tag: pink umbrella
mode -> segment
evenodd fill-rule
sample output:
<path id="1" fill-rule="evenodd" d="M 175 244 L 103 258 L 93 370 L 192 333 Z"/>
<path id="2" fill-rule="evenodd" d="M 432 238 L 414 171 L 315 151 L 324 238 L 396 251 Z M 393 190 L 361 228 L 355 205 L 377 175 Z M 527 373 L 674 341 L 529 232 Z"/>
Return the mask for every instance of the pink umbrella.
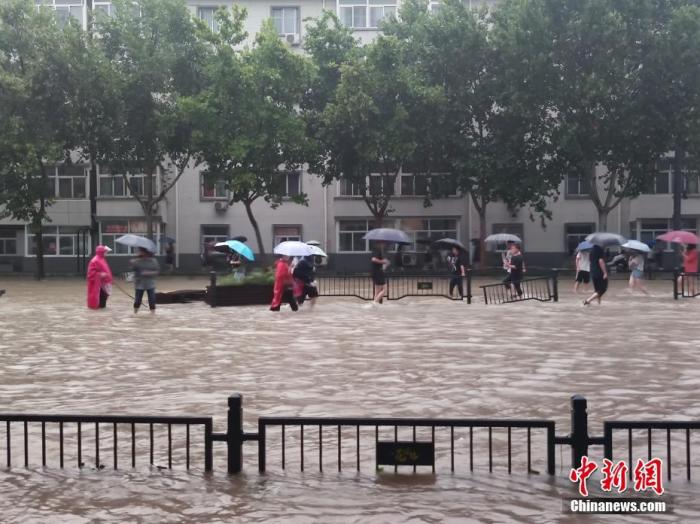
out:
<path id="1" fill-rule="evenodd" d="M 658 237 L 657 236 L 657 240 L 674 243 L 691 244 L 700 244 L 700 237 L 693 233 L 688 231 L 670 231 Z"/>

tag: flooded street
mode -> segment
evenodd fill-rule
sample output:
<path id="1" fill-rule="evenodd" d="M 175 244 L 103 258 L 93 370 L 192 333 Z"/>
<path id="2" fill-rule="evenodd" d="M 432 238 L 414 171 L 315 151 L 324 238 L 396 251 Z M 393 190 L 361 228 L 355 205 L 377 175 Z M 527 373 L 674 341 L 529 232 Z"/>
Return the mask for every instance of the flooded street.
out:
<path id="1" fill-rule="evenodd" d="M 560 303 L 520 303 L 486 307 L 477 292 L 474 305 L 437 298 L 396 300 L 379 307 L 351 298 L 320 299 L 317 309 L 273 314 L 263 306 L 213 309 L 202 303 L 161 306 L 154 318 L 145 311 L 133 316 L 129 298 L 116 288 L 106 312 L 86 309 L 83 282 L 72 279 L 46 280 L 0 279 L 6 295 L 0 298 L 0 412 L 178 415 L 214 416 L 214 431 L 225 432 L 227 395 L 242 393 L 246 431 L 255 431 L 259 415 L 541 418 L 556 420 L 558 436 L 570 430 L 569 397 L 577 393 L 588 397 L 590 434 L 600 436 L 604 419 L 700 419 L 700 300 L 673 301 L 669 280 L 650 282 L 651 297 L 626 295 L 623 281 L 615 281 L 602 306 L 583 307 L 562 278 Z M 21 433 L 19 424 L 13 434 L 16 457 L 11 471 L 5 470 L 5 429 L 0 428 L 2 522 L 327 522 L 699 522 L 698 481 L 686 482 L 684 436 L 674 450 L 674 479 L 665 484 L 673 514 L 635 517 L 574 516 L 562 514 L 562 498 L 576 493 L 568 479 L 569 447 L 556 447 L 557 476 L 529 475 L 515 467 L 509 476 L 501 458 L 491 474 L 481 439 L 477 466 L 472 474 L 464 461 L 452 474 L 444 461 L 436 475 L 372 471 L 371 431 L 361 472 L 354 470 L 354 440 L 348 434 L 346 467 L 337 472 L 333 432 L 328 431 L 328 462 L 321 473 L 311 457 L 304 473 L 293 460 L 284 471 L 279 468 L 279 446 L 270 447 L 269 473 L 258 475 L 256 443 L 244 445 L 244 475 L 226 477 L 225 443 L 215 443 L 214 474 L 205 475 L 199 462 L 193 470 L 148 468 L 146 459 L 133 468 L 114 470 L 77 469 L 74 462 L 61 471 L 53 458 L 44 469 L 35 450 L 28 470 L 21 465 Z M 205 279 L 163 278 L 160 290 L 202 288 Z M 700 465 L 700 435 L 692 434 L 694 466 Z M 654 448 L 665 458 L 665 438 Z M 309 455 L 317 434 L 309 430 Z M 290 431 L 288 446 L 299 437 Z M 129 283 L 118 282 L 129 293 Z M 591 448 L 601 458 L 601 448 Z"/>

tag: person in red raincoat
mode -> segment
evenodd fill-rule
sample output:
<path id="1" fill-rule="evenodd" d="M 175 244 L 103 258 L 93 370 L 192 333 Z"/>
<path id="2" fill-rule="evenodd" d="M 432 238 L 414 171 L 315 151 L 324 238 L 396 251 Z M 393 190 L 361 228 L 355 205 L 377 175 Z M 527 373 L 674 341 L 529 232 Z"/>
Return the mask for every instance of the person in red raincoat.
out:
<path id="1" fill-rule="evenodd" d="M 113 278 L 111 270 L 105 258 L 106 253 L 112 251 L 107 247 L 102 245 L 98 245 L 95 251 L 95 255 L 89 263 L 87 270 L 87 304 L 90 309 L 106 308 L 107 299 L 111 293 L 111 287 Z"/>
<path id="2" fill-rule="evenodd" d="M 298 311 L 298 306 L 293 293 L 293 287 L 294 283 L 290 266 L 290 261 L 289 257 L 283 256 L 276 263 L 275 275 L 273 293 L 273 299 L 270 308 L 271 311 L 279 311 L 283 301 L 288 302 L 293 311 Z"/>

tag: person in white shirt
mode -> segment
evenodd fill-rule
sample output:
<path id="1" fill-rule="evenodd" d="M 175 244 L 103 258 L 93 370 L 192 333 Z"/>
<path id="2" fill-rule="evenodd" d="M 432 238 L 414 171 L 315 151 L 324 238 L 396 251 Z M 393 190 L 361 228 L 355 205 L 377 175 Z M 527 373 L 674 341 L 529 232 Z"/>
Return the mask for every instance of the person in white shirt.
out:
<path id="1" fill-rule="evenodd" d="M 577 252 L 575 260 L 576 266 L 576 274 L 574 288 L 574 293 L 578 293 L 578 288 L 582 283 L 584 286 L 584 292 L 589 292 L 590 272 L 590 254 L 589 250 L 581 250 Z"/>

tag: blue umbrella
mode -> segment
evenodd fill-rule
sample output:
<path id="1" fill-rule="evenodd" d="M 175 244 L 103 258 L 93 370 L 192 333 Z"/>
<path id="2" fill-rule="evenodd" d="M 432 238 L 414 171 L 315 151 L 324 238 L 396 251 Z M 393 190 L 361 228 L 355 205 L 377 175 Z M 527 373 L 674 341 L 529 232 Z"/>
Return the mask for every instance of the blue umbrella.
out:
<path id="1" fill-rule="evenodd" d="M 255 259 L 254 255 L 251 249 L 246 245 L 239 241 L 235 240 L 227 240 L 229 241 L 221 242 L 215 244 L 215 248 L 227 248 L 231 251 L 237 253 L 250 261 L 254 261 Z"/>
<path id="2" fill-rule="evenodd" d="M 578 246 L 576 247 L 576 251 L 583 251 L 590 250 L 595 246 L 592 243 L 584 240 L 585 241 L 580 242 Z"/>

